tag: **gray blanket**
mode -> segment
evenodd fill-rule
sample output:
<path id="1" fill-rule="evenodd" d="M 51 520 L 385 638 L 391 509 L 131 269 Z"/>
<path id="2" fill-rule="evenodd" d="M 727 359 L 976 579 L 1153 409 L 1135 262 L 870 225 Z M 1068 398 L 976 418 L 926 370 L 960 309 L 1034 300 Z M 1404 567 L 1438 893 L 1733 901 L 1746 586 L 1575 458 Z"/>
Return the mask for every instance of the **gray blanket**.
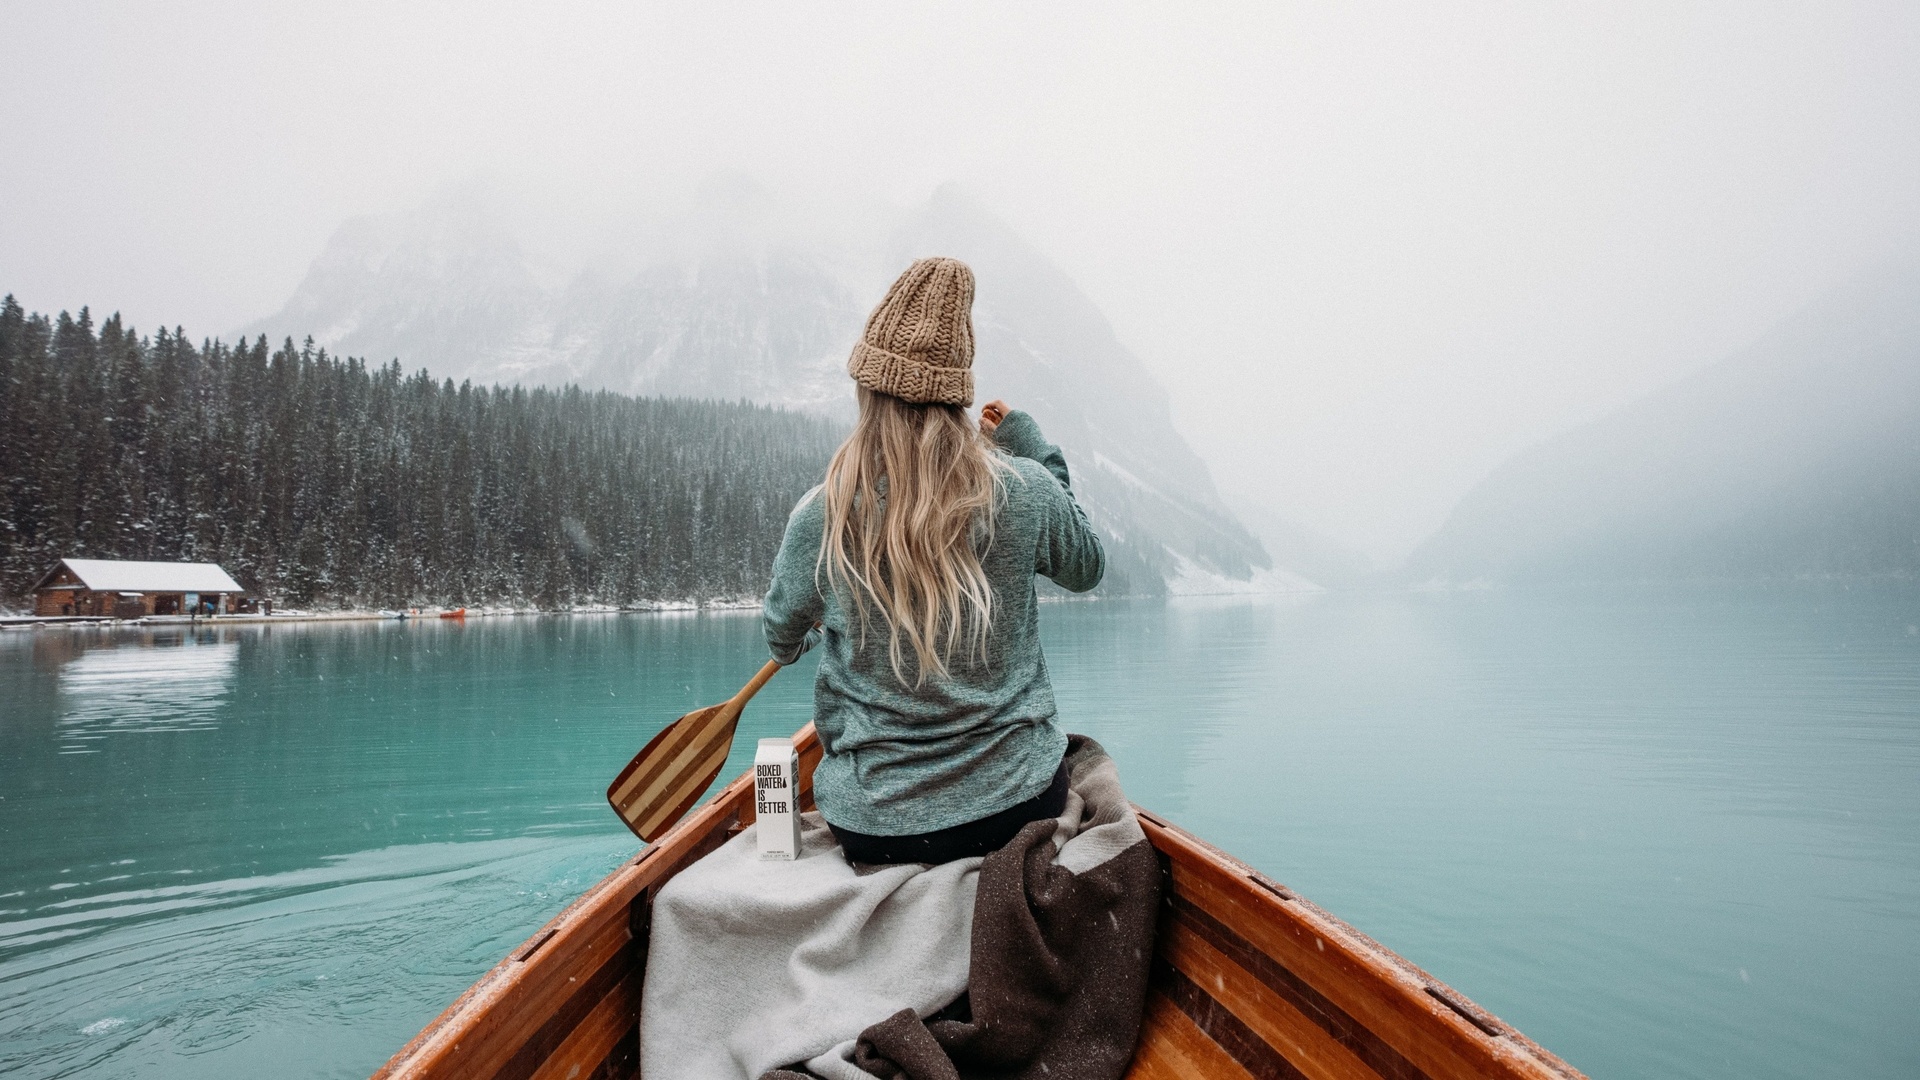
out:
<path id="1" fill-rule="evenodd" d="M 640 1024 L 641 1075 L 649 1080 L 745 1080 L 815 1076 L 836 1080 L 1045 1077 L 1049 1080 L 1118 1080 L 1130 1062 L 1144 1004 L 1159 892 L 1159 865 L 1119 785 L 1114 764 L 1097 742 L 1075 735 L 1068 750 L 1070 800 L 1060 819 L 1029 824 L 1010 844 L 986 857 L 933 866 L 850 867 L 817 813 L 804 816 L 801 857 L 793 862 L 760 861 L 752 827 L 666 884 L 655 900 Z"/>

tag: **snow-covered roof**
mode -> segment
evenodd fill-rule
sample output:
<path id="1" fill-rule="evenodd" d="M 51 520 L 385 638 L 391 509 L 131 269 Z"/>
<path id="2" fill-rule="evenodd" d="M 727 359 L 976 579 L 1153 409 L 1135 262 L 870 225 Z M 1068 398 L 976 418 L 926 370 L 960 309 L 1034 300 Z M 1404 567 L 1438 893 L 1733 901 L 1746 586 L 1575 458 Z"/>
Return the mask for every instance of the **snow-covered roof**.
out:
<path id="1" fill-rule="evenodd" d="M 245 593 L 244 589 L 217 564 L 104 560 L 66 558 L 60 563 L 78 577 L 87 589 L 98 592 L 123 591 L 150 593 L 158 592 Z"/>

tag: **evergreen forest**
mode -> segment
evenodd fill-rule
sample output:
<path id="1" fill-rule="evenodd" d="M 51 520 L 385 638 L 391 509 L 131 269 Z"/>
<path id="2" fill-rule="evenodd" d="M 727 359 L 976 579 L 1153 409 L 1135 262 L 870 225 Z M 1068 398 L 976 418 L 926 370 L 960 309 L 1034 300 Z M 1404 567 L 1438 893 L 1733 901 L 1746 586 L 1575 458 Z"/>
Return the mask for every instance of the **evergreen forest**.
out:
<path id="1" fill-rule="evenodd" d="M 284 606 L 315 608 L 497 603 L 548 608 L 756 597 L 763 590 L 790 508 L 820 476 L 842 430 L 824 420 L 744 403 L 627 397 L 614 393 L 461 385 L 292 344 L 192 342 L 178 329 L 139 335 L 115 315 L 96 329 L 86 308 L 76 317 L 29 314 L 9 295 L 0 308 L 0 607 L 25 607 L 34 583 L 62 557 L 219 562 L 247 588 Z"/>

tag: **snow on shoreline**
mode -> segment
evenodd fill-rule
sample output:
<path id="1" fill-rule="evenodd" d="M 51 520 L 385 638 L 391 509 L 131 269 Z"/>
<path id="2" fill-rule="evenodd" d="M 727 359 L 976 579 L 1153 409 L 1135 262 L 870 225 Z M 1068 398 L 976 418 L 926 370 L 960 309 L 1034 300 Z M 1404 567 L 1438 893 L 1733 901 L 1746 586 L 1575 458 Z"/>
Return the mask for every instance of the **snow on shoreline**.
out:
<path id="1" fill-rule="evenodd" d="M 1178 571 L 1167 580 L 1168 596 L 1252 595 L 1318 593 L 1327 591 L 1324 587 L 1288 570 L 1277 568 L 1255 570 L 1249 579 L 1231 578 L 1201 567 L 1177 553 L 1169 552 L 1177 561 Z"/>
<path id="2" fill-rule="evenodd" d="M 0 612 L 0 628 L 27 629 L 38 627 L 161 626 L 217 626 L 247 624 L 279 624 L 308 622 L 434 620 L 457 609 L 437 607 L 407 609 L 404 615 L 395 609 L 314 611 L 284 608 L 271 614 L 239 614 L 190 618 L 185 616 L 151 616 L 135 619 L 78 616 L 46 617 Z M 662 600 L 629 605 L 585 604 L 559 608 L 488 606 L 467 607 L 460 618 L 473 619 L 508 616 L 726 612 L 758 611 L 761 606 L 760 597 Z"/>

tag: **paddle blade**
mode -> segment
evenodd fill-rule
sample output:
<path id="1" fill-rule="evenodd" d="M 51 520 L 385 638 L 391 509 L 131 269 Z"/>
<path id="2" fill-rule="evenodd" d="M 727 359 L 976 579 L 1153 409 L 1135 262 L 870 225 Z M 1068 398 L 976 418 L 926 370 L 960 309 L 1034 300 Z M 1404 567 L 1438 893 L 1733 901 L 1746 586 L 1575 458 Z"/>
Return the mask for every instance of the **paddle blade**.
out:
<path id="1" fill-rule="evenodd" d="M 662 730 L 628 763 L 606 791 L 609 804 L 632 831 L 644 841 L 653 842 L 691 809 L 719 774 L 728 755 L 741 710 L 730 702 L 689 713 Z"/>

